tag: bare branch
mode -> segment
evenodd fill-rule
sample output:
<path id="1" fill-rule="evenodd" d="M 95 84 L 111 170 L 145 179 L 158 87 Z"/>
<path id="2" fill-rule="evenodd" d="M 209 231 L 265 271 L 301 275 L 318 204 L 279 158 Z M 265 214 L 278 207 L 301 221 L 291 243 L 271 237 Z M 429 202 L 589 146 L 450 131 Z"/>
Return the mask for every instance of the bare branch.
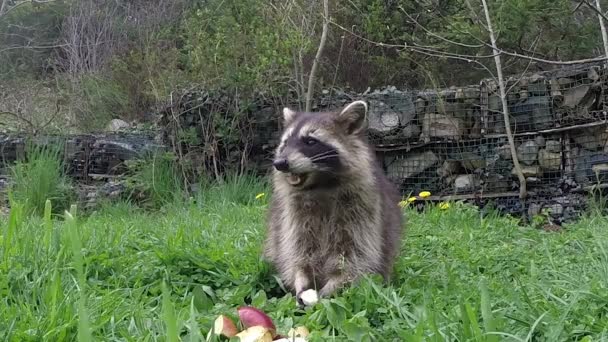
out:
<path id="1" fill-rule="evenodd" d="M 608 56 L 576 60 L 564 61 L 559 61 L 540 58 L 526 55 L 515 52 L 510 52 L 497 47 L 493 49 L 494 53 L 490 55 L 469 55 L 452 53 L 435 49 L 431 47 L 424 47 L 412 42 L 412 45 L 404 44 L 390 44 L 374 41 L 357 34 L 350 30 L 331 20 L 331 23 L 346 32 L 366 42 L 382 47 L 389 47 L 410 50 L 417 52 L 423 51 L 430 54 L 440 55 L 441 57 L 458 59 L 475 60 L 494 58 L 500 55 L 506 55 L 523 59 L 554 65 L 572 65 L 599 62 L 608 60 Z"/>
<path id="2" fill-rule="evenodd" d="M 578 6 L 577 4 L 577 9 L 583 4 L 587 5 L 590 9 L 596 13 L 600 19 L 600 22 L 603 27 L 603 25 L 601 19 L 608 21 L 608 17 L 602 12 L 600 2 L 599 0 L 596 0 L 596 6 L 595 6 L 586 0 L 581 0 L 581 4 L 580 2 Z"/>
<path id="3" fill-rule="evenodd" d="M 498 50 L 488 7 L 486 0 L 482 0 L 482 2 L 486 18 L 487 26 L 490 36 L 492 45 L 496 54 L 495 59 L 496 69 L 498 76 L 498 83 L 505 127 L 510 147 L 511 155 L 518 178 L 519 179 L 520 187 L 519 191 L 520 199 L 524 199 L 527 193 L 526 186 L 526 179 L 522 171 L 518 158 L 514 140 L 511 130 L 509 116 L 509 110 L 507 102 L 507 96 L 502 69 L 500 54 Z"/>
<path id="4" fill-rule="evenodd" d="M 475 45 L 462 43 L 458 42 L 448 39 L 429 30 L 424 26 L 422 25 L 414 18 L 400 5 L 399 7 L 402 12 L 412 21 L 424 31 L 428 34 L 441 40 L 451 44 L 463 47 L 472 48 L 480 48 L 484 46 L 484 44 L 479 44 Z"/>
<path id="5" fill-rule="evenodd" d="M 526 66 L 524 70 L 521 74 L 517 81 L 507 89 L 506 94 L 510 93 L 513 88 L 520 82 L 528 71 L 530 66 L 531 66 L 533 61 L 530 60 Z M 533 53 L 536 48 L 537 44 L 539 41 L 541 36 L 539 34 L 532 44 L 532 48 L 534 48 Z"/>
<path id="6" fill-rule="evenodd" d="M 311 111 L 312 96 L 314 84 L 314 80 L 315 76 L 326 41 L 329 27 L 329 9 L 328 0 L 323 0 L 324 14 L 322 33 L 319 45 L 311 70 L 308 80 L 308 87 L 306 97 L 306 111 Z"/>

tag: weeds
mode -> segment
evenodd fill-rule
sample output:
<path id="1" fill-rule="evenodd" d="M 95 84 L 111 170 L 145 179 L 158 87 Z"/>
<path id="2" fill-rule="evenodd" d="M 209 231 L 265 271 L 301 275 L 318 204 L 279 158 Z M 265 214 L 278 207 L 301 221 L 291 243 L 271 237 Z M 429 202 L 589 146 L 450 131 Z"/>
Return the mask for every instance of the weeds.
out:
<path id="1" fill-rule="evenodd" d="M 131 199 L 142 204 L 156 208 L 159 208 L 170 203 L 183 199 L 185 191 L 183 178 L 175 165 L 174 159 L 171 154 L 155 154 L 146 159 L 132 161 L 129 165 L 132 173 L 127 183 L 131 189 Z"/>
<path id="2" fill-rule="evenodd" d="M 48 199 L 52 201 L 55 208 L 55 213 L 59 213 L 68 208 L 74 196 L 69 180 L 64 171 L 65 170 L 61 152 L 61 148 L 53 145 L 37 145 L 29 142 L 26 146 L 26 160 L 17 162 L 11 169 L 13 185 L 10 190 L 14 198 L 18 202 L 23 203 L 26 214 L 33 214 L 42 215 L 45 208 L 45 203 Z"/>

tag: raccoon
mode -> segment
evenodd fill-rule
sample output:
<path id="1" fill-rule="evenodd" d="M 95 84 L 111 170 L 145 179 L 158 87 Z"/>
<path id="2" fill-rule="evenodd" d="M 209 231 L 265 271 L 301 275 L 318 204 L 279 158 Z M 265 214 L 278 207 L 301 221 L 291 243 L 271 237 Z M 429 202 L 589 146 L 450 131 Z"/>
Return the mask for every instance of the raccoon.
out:
<path id="1" fill-rule="evenodd" d="M 267 218 L 267 229 L 263 256 L 276 268 L 283 283 L 295 295 L 299 306 L 305 306 L 301 296 L 303 292 L 312 289 L 321 297 L 327 297 L 347 284 L 352 284 L 364 274 L 380 274 L 387 282 L 390 277 L 395 259 L 399 252 L 402 232 L 405 220 L 398 204 L 400 197 L 396 188 L 385 175 L 366 137 L 368 104 L 363 101 L 354 101 L 338 111 L 324 112 L 297 112 L 287 108 L 283 109 L 284 130 L 273 160 L 272 179 L 273 192 Z"/>

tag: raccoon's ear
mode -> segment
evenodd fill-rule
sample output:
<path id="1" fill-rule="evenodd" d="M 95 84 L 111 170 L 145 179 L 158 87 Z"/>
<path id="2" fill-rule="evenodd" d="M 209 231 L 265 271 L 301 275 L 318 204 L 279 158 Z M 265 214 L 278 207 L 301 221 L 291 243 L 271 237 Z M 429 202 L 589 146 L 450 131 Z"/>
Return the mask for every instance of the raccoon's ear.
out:
<path id="1" fill-rule="evenodd" d="M 283 107 L 283 115 L 284 123 L 285 125 L 289 125 L 295 118 L 297 114 L 298 113 L 289 108 L 285 107 L 284 109 Z"/>
<path id="2" fill-rule="evenodd" d="M 337 118 L 337 122 L 342 125 L 346 128 L 348 134 L 357 134 L 362 132 L 366 127 L 367 122 L 366 118 L 368 110 L 368 104 L 364 101 L 359 100 L 353 102 L 348 105 L 338 114 Z"/>

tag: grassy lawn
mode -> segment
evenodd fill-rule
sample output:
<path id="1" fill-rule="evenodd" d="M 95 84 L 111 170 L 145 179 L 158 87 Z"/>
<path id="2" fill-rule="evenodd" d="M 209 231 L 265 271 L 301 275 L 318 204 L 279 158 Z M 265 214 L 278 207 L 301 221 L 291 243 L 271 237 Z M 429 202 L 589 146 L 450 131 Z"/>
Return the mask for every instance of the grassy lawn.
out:
<path id="1" fill-rule="evenodd" d="M 51 341 L 86 340 L 88 332 L 99 341 L 190 341 L 205 340 L 217 315 L 226 314 L 235 318 L 238 305 L 251 304 L 267 312 L 284 335 L 292 326 L 305 325 L 311 332 L 310 340 L 325 341 L 601 341 L 608 340 L 608 219 L 592 214 L 559 232 L 548 232 L 518 226 L 516 220 L 495 216 L 482 218 L 475 208 L 455 203 L 446 211 L 431 207 L 423 214 L 406 209 L 408 229 L 392 284 L 385 286 L 377 278 L 365 279 L 359 286 L 345 289 L 339 296 L 323 300 L 310 310 L 297 310 L 293 296 L 282 291 L 271 270 L 260 258 L 267 198 L 256 199 L 256 194 L 266 190 L 260 184 L 243 188 L 227 185 L 206 191 L 196 200 L 167 206 L 162 210 L 150 212 L 125 204 L 114 204 L 86 217 L 75 214 L 76 221 L 27 217 L 14 210 L 11 217 L 0 218 L 0 336 L 9 341 Z"/>

